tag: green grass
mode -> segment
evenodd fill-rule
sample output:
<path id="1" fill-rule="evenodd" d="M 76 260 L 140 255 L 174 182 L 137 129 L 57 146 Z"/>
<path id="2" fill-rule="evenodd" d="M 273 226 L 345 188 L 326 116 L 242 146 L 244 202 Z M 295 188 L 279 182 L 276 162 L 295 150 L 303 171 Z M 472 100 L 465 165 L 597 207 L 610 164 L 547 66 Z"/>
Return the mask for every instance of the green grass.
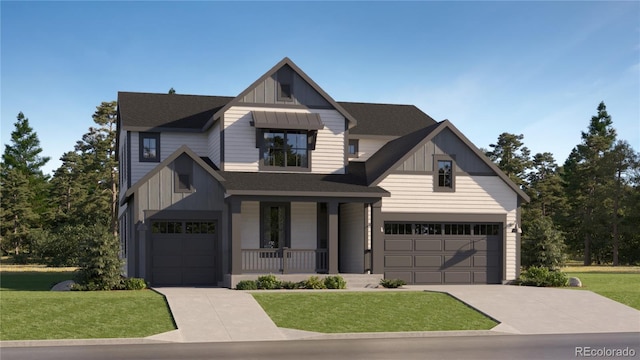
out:
<path id="1" fill-rule="evenodd" d="M 176 329 L 164 297 L 150 290 L 136 291 L 78 292 L 54 292 L 48 291 L 52 284 L 72 278 L 72 272 L 0 272 L 0 328 L 0 340 L 74 339 L 136 337 L 143 337 Z"/>
<path id="2" fill-rule="evenodd" d="M 583 287 L 578 289 L 589 290 L 616 301 L 634 308 L 640 310 L 640 273 L 596 272 L 566 272 L 569 277 L 577 277 L 581 280 Z"/>
<path id="3" fill-rule="evenodd" d="M 484 330 L 493 328 L 497 323 L 448 295 L 440 293 L 418 292 L 322 292 L 270 293 L 253 293 L 254 297 L 276 324 L 280 327 L 327 333 L 358 332 L 440 331 L 447 330 Z"/>

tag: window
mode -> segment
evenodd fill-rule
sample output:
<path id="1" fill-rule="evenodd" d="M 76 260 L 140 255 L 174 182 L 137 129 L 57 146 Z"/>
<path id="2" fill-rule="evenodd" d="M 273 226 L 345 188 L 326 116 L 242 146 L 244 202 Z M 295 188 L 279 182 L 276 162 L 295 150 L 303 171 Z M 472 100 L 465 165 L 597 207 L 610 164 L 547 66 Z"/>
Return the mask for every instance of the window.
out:
<path id="1" fill-rule="evenodd" d="M 182 222 L 168 221 L 157 221 L 152 223 L 152 233 L 169 234 L 177 234 L 182 233 L 183 226 Z"/>
<path id="2" fill-rule="evenodd" d="M 278 99 L 280 100 L 287 101 L 291 101 L 292 99 L 292 89 L 291 84 L 281 83 L 279 85 Z"/>
<path id="3" fill-rule="evenodd" d="M 447 156 L 436 156 L 434 160 L 434 164 L 436 168 L 434 170 L 435 175 L 434 182 L 434 191 L 441 192 L 451 192 L 455 191 L 455 164 L 454 159 Z"/>
<path id="4" fill-rule="evenodd" d="M 309 168 L 308 136 L 307 132 L 281 130 L 277 131 L 273 131 L 265 131 L 263 134 L 263 153 L 261 165 L 265 167 L 286 167 Z"/>
<path id="5" fill-rule="evenodd" d="M 139 144 L 140 162 L 160 162 L 160 133 L 140 133 L 139 140 Z"/>
<path id="6" fill-rule="evenodd" d="M 290 247 L 289 232 L 289 204 L 271 203 L 261 203 L 261 228 L 262 232 L 261 243 L 261 248 L 267 248 L 278 249 L 284 247 Z"/>
<path id="7" fill-rule="evenodd" d="M 351 139 L 350 141 L 349 139 L 348 150 L 348 156 L 351 158 L 357 158 L 358 156 L 359 148 L 359 144 L 358 139 Z"/>
<path id="8" fill-rule="evenodd" d="M 193 192 L 192 180 L 193 168 L 193 160 L 187 154 L 181 154 L 174 162 L 174 172 L 175 176 L 174 183 L 174 192 L 181 193 Z"/>

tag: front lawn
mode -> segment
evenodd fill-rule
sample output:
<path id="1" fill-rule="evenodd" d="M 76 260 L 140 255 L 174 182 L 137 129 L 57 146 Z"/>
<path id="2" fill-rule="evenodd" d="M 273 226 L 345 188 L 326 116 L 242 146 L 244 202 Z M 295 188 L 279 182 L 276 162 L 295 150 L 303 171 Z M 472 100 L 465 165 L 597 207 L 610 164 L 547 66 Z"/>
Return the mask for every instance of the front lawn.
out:
<path id="1" fill-rule="evenodd" d="M 284 293 L 253 293 L 254 297 L 276 324 L 280 327 L 327 333 L 374 332 L 431 331 L 454 330 L 487 330 L 493 328 L 497 323 L 457 300 L 447 294 L 424 292 L 391 291 L 369 292 L 348 292 L 306 292 Z"/>
<path id="2" fill-rule="evenodd" d="M 577 277 L 581 280 L 583 287 L 579 289 L 589 290 L 634 308 L 640 310 L 640 269 L 637 267 L 570 267 L 572 268 L 562 270 L 570 277 Z"/>
<path id="3" fill-rule="evenodd" d="M 0 276 L 0 340 L 72 339 L 136 337 L 143 337 L 176 329 L 164 297 L 150 290 L 136 291 L 74 292 L 52 292 L 47 290 L 55 283 L 72 278 L 72 272 L 9 272 L 1 271 Z"/>

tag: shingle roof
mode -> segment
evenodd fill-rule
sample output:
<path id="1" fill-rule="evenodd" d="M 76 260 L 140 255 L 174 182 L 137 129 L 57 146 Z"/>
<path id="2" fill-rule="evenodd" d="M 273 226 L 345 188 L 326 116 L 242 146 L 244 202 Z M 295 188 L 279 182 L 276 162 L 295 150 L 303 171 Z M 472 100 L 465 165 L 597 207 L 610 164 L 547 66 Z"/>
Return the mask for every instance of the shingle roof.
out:
<path id="1" fill-rule="evenodd" d="M 212 116 L 231 101 L 235 97 L 148 93 L 126 92 L 118 92 L 118 108 L 122 128 L 150 129 L 159 127 L 201 130 Z M 350 134 L 357 135 L 403 136 L 417 130 L 436 123 L 433 119 L 413 105 L 400 105 L 364 103 L 337 102 L 358 120 L 358 124 L 350 130 Z"/>
<path id="2" fill-rule="evenodd" d="M 413 105 L 378 104 L 370 103 L 338 102 L 341 106 L 357 119 L 358 123 L 355 127 L 349 130 L 350 135 L 370 135 L 393 136 L 402 136 L 436 123 L 436 121 L 432 118 Z"/>
<path id="3" fill-rule="evenodd" d="M 389 196 L 388 191 L 376 186 L 367 186 L 360 178 L 347 174 L 343 175 L 337 174 L 326 175 L 322 174 L 288 173 L 266 173 L 217 171 L 225 180 L 224 186 L 229 195 L 262 195 L 317 196 L 321 195 L 328 196 L 373 197 Z"/>
<path id="4" fill-rule="evenodd" d="M 215 112 L 234 98 L 232 97 L 188 95 L 149 93 L 118 92 L 118 110 L 123 128 L 153 128 L 157 127 L 191 129 L 201 130 Z"/>

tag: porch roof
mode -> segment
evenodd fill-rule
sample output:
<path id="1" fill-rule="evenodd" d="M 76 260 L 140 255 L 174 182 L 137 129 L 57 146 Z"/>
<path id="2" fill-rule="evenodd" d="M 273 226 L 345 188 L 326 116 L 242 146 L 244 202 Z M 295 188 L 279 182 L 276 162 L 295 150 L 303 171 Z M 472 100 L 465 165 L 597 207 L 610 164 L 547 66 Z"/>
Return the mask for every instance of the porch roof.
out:
<path id="1" fill-rule="evenodd" d="M 378 186 L 366 186 L 358 177 L 348 174 L 328 174 L 286 173 L 273 173 L 239 172 L 217 171 L 225 179 L 224 186 L 228 195 L 259 195 L 333 197 L 333 196 L 378 198 L 390 196 L 390 193 Z"/>

